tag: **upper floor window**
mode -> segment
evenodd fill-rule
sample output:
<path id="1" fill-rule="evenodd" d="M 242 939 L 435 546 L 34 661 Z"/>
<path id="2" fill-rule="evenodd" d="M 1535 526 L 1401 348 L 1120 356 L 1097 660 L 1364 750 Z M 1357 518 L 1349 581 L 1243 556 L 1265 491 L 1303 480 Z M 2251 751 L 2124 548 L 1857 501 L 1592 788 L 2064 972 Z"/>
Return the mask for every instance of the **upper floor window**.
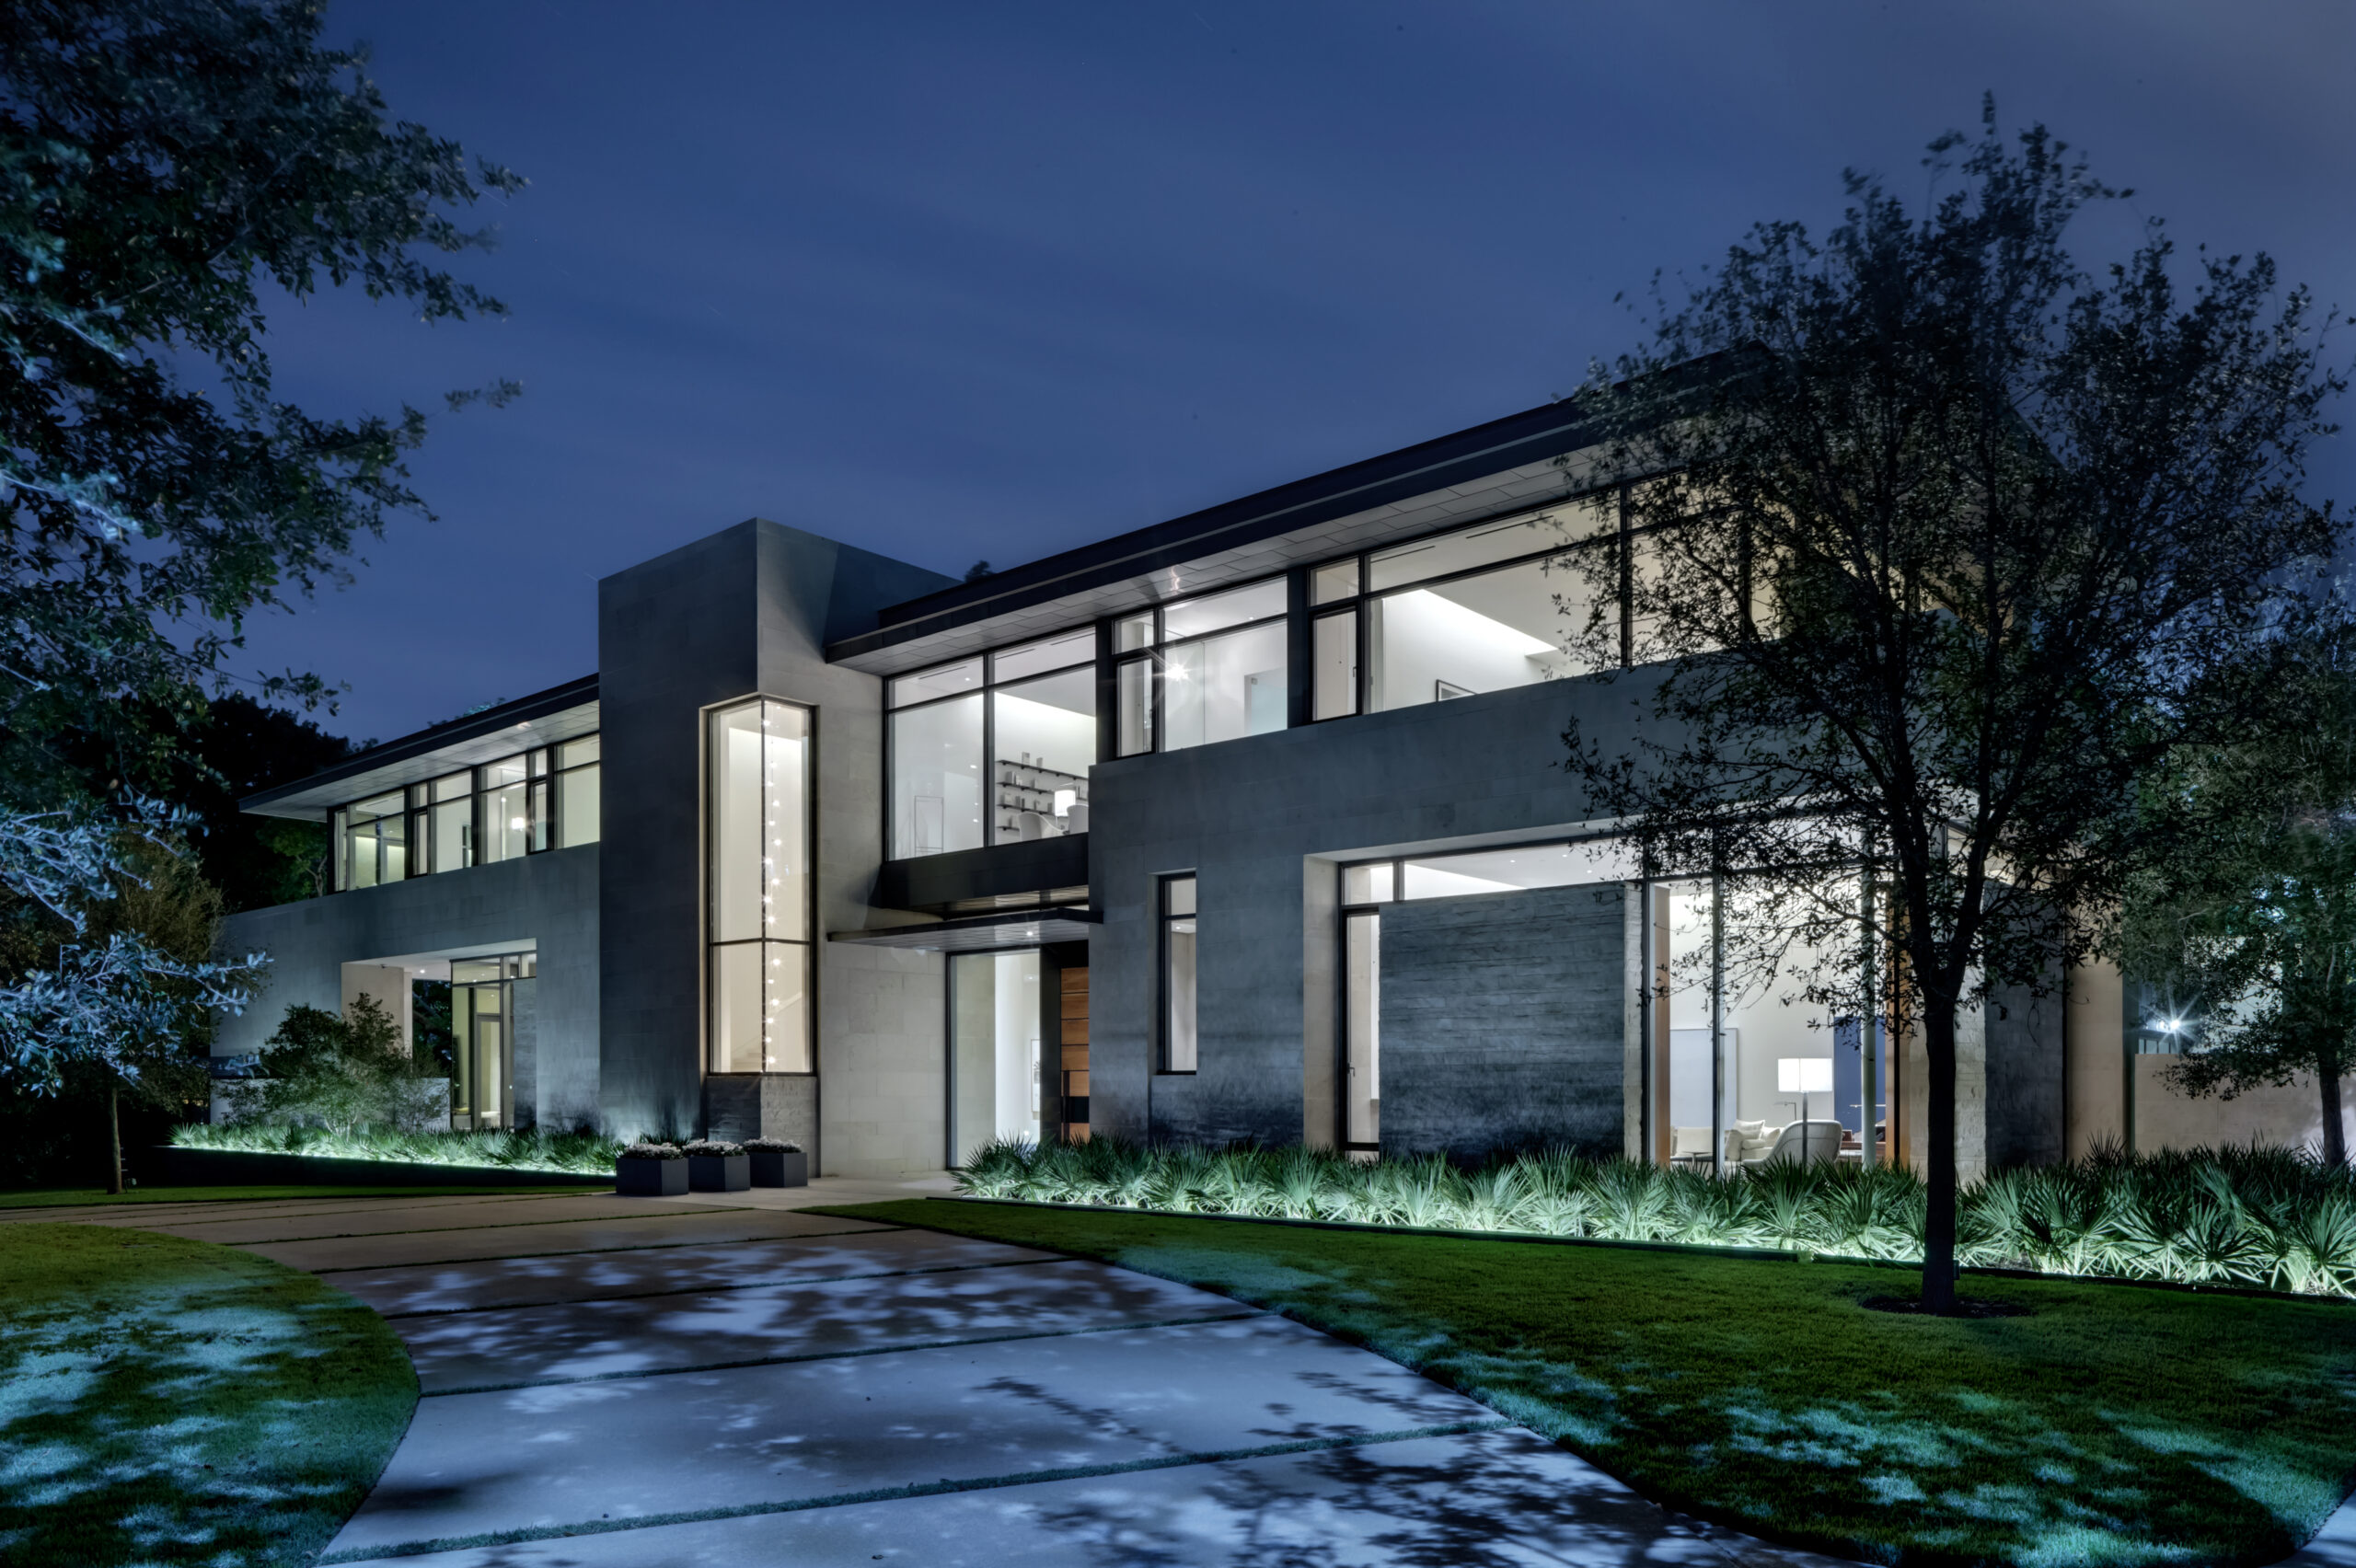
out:
<path id="1" fill-rule="evenodd" d="M 1578 646 L 1600 605 L 1612 643 L 1620 643 L 1618 594 L 1596 594 L 1596 566 L 1610 579 L 1617 557 L 1590 553 L 1612 550 L 1622 536 L 1617 492 L 1608 491 L 1323 565 L 1310 571 L 1312 720 L 1321 720 L 1446 700 L 1586 673 L 1596 667 Z"/>
<path id="2" fill-rule="evenodd" d="M 1123 756 L 1157 749 L 1169 751 L 1285 729 L 1288 718 L 1288 590 L 1283 579 L 1275 579 L 1241 588 L 1175 602 L 1120 619 L 1114 628 L 1115 655 L 1135 654 L 1116 665 L 1115 685 L 1119 706 L 1116 753 Z"/>
<path id="3" fill-rule="evenodd" d="M 336 890 L 358 889 L 597 841 L 600 835 L 600 738 L 591 735 L 525 752 L 354 802 L 331 813 Z"/>
<path id="4" fill-rule="evenodd" d="M 1088 831 L 1088 771 L 1098 756 L 1094 631 L 1091 627 L 895 678 L 889 683 L 890 857 L 902 859 Z"/>

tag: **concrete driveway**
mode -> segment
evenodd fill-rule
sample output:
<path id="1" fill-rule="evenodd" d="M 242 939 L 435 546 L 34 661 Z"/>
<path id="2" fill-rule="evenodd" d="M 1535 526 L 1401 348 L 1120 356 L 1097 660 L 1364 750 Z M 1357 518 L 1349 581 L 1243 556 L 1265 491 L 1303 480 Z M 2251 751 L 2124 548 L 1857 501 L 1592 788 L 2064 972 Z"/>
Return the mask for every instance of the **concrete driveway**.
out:
<path id="1" fill-rule="evenodd" d="M 316 1273 L 383 1313 L 408 1343 L 424 1397 L 385 1475 L 323 1561 L 450 1568 L 684 1568 L 689 1564 L 1022 1564 L 1034 1568 L 1180 1563 L 1354 1564 L 1823 1563 L 1666 1513 L 1503 1416 L 1379 1357 L 1223 1297 L 1114 1268 L 1011 1247 L 800 1213 L 800 1205 L 912 1196 L 912 1189 L 827 1181 L 804 1190 L 663 1201 L 589 1195 L 316 1200 L 40 1213 L 227 1242 Z"/>

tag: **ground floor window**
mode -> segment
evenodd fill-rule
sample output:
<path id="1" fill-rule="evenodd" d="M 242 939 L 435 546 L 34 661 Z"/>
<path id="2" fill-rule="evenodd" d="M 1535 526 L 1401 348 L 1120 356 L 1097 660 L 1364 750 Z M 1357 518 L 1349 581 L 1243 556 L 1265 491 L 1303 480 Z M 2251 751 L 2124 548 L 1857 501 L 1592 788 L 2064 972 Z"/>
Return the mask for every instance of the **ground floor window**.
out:
<path id="1" fill-rule="evenodd" d="M 1167 1073 L 1191 1073 L 1196 1070 L 1198 1059 L 1197 1002 L 1196 881 L 1192 874 L 1163 877 L 1161 883 L 1161 1070 Z"/>

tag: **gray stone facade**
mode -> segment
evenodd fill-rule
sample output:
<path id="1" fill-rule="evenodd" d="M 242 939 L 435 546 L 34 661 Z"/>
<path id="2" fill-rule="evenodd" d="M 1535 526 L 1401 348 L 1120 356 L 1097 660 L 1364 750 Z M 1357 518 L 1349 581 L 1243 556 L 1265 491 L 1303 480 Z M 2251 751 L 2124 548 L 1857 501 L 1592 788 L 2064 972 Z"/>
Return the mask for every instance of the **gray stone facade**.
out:
<path id="1" fill-rule="evenodd" d="M 1450 897 L 1395 905 L 1382 918 L 1380 1141 L 1386 1155 L 1443 1152 L 1462 1160 L 1557 1145 L 1613 1158 L 1624 1147 L 1626 889 L 1614 884 Z"/>

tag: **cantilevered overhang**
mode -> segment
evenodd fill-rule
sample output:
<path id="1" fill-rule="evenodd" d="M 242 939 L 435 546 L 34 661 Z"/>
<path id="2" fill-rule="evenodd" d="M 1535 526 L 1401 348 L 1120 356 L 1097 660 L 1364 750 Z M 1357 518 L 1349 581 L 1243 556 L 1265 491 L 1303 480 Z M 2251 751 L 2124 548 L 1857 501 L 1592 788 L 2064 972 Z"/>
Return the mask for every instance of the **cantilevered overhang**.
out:
<path id="1" fill-rule="evenodd" d="M 1558 462 L 1591 444 L 1594 433 L 1571 403 L 1544 406 L 884 608 L 876 629 L 827 643 L 827 659 L 872 674 L 893 674 L 1189 594 L 1272 574 L 1289 566 L 1541 504 L 1582 488 L 1581 467 Z"/>
<path id="2" fill-rule="evenodd" d="M 593 674 L 381 744 L 303 779 L 250 795 L 238 802 L 241 813 L 322 822 L 336 806 L 466 767 L 594 732 L 598 729 L 598 678 Z"/>
<path id="3" fill-rule="evenodd" d="M 955 953 L 1087 940 L 1100 919 L 1095 913 L 1084 907 L 1068 906 L 1015 910 L 874 929 L 831 932 L 829 940 L 864 945 Z"/>

